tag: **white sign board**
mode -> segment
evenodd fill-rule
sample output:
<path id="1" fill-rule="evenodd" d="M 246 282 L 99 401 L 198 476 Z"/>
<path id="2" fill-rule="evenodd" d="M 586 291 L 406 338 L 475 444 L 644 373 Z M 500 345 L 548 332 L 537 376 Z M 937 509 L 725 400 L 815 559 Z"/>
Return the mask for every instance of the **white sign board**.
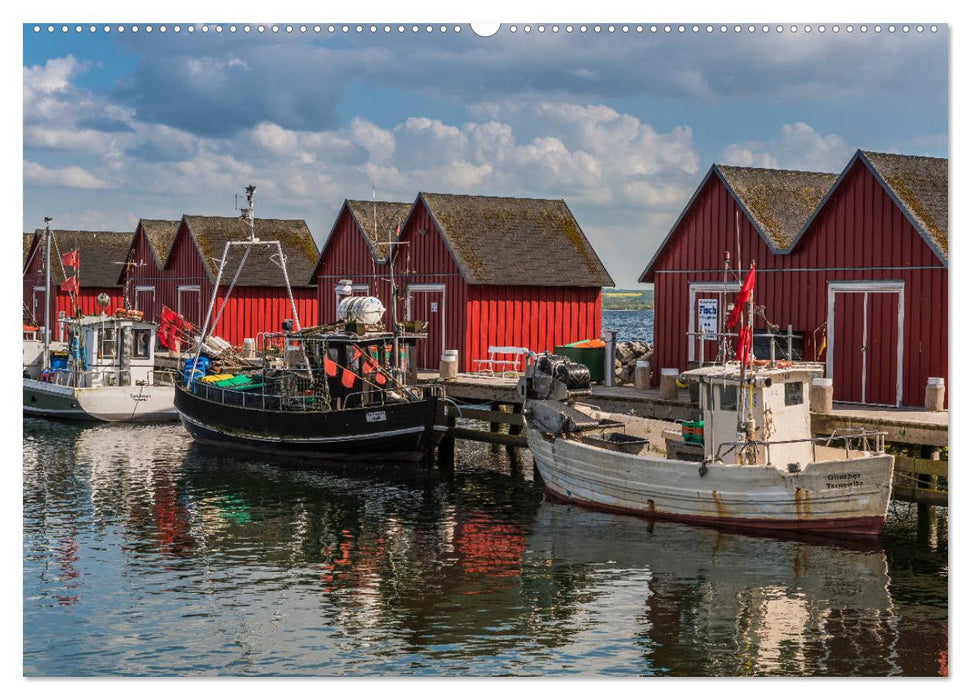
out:
<path id="1" fill-rule="evenodd" d="M 702 335 L 702 340 L 717 340 L 718 324 L 718 298 L 705 298 L 698 300 L 698 328 Z"/>

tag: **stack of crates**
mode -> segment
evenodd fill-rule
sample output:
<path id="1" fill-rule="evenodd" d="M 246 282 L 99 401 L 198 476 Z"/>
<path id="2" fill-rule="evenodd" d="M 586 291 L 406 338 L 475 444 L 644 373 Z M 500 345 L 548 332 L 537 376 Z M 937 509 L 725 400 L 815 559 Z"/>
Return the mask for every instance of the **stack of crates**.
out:
<path id="1" fill-rule="evenodd" d="M 682 437 L 685 443 L 704 445 L 704 421 L 686 421 L 682 423 Z"/>

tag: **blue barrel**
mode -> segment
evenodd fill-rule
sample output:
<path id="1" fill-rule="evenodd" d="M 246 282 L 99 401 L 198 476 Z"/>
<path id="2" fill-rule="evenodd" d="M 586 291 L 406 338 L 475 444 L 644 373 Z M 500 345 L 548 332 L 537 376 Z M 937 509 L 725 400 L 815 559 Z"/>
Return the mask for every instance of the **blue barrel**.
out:
<path id="1" fill-rule="evenodd" d="M 52 354 L 50 361 L 50 368 L 56 371 L 67 369 L 68 362 L 68 358 L 66 354 Z"/>
<path id="2" fill-rule="evenodd" d="M 181 375 L 183 384 L 187 386 L 190 384 L 190 375 L 192 372 L 193 363 L 196 367 L 193 379 L 204 376 L 207 372 L 210 361 L 208 357 L 199 357 L 197 361 L 194 358 L 190 358 L 185 361 Z"/>

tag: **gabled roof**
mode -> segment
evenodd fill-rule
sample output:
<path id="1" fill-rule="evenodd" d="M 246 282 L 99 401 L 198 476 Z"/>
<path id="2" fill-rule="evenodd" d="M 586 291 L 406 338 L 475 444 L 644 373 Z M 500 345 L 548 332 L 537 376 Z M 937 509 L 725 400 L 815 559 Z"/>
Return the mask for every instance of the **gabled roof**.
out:
<path id="1" fill-rule="evenodd" d="M 858 161 L 862 162 L 941 261 L 947 265 L 948 233 L 948 159 L 941 158 L 881 153 L 858 150 L 851 159 L 790 246 L 790 251 L 806 232 L 818 212 L 822 210 L 847 175 Z"/>
<path id="2" fill-rule="evenodd" d="M 180 225 L 180 220 L 166 220 L 140 219 L 139 224 L 144 233 L 157 265 L 161 269 L 165 266 Z"/>
<path id="3" fill-rule="evenodd" d="M 62 255 L 74 249 L 78 250 L 80 267 L 79 280 L 82 287 L 119 287 L 119 274 L 134 236 L 133 232 L 58 230 L 52 230 L 51 269 L 52 281 L 59 284 L 64 281 L 61 264 L 57 257 L 58 253 Z M 39 228 L 35 233 L 39 237 L 38 246 L 42 245 L 44 230 Z"/>
<path id="4" fill-rule="evenodd" d="M 419 193 L 418 198 L 429 211 L 466 282 L 472 284 L 585 287 L 613 286 L 613 281 L 563 200 L 534 199 L 427 193 Z"/>
<path id="5" fill-rule="evenodd" d="M 778 255 L 789 251 L 837 179 L 837 174 L 804 171 L 741 167 L 713 164 L 707 173 L 639 278 L 642 282 L 647 280 L 664 249 L 712 177 L 718 178 L 771 250 Z"/>
<path id="6" fill-rule="evenodd" d="M 411 203 L 357 200 L 346 200 L 345 204 L 363 236 L 376 262 L 383 262 L 387 256 L 389 232 L 392 238 L 396 237 L 395 229 L 399 221 L 403 225 L 411 207 Z"/>
<path id="7" fill-rule="evenodd" d="M 255 236 L 263 241 L 279 241 L 286 259 L 287 273 L 292 286 L 305 286 L 303 281 L 308 279 L 316 263 L 318 250 L 305 220 L 254 219 Z M 226 242 L 249 240 L 250 233 L 247 223 L 238 217 L 213 217 L 185 215 L 183 220 L 204 264 L 209 279 L 214 282 Z M 239 286 L 259 286 L 284 287 L 285 283 L 281 269 L 270 258 L 270 253 L 252 249 L 236 283 Z M 244 248 L 233 248 L 227 258 L 227 268 L 224 272 L 225 285 L 231 281 L 239 264 Z"/>

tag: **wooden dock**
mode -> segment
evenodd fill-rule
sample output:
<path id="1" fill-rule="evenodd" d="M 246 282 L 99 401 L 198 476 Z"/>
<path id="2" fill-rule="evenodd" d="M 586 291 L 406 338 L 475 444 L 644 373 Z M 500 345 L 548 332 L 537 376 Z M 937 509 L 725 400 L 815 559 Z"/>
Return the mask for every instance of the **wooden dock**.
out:
<path id="1" fill-rule="evenodd" d="M 948 412 L 930 412 L 921 410 L 872 407 L 836 403 L 831 414 L 812 413 L 812 432 L 818 436 L 826 436 L 841 428 L 854 427 L 887 432 L 886 441 L 896 450 L 894 498 L 933 506 L 948 506 L 947 459 L 941 457 L 948 444 Z M 462 374 L 446 383 L 447 395 L 459 404 L 459 408 L 449 406 L 450 438 L 474 440 L 516 448 L 527 447 L 523 431 L 522 403 L 517 391 L 518 378 Z M 607 411 L 671 422 L 671 429 L 678 429 L 677 421 L 700 420 L 701 414 L 697 406 L 689 402 L 687 392 L 682 392 L 683 401 L 662 400 L 658 389 L 639 390 L 630 386 L 608 387 L 595 384 L 585 402 Z M 436 373 L 422 373 L 418 379 L 428 381 L 438 377 Z"/>

